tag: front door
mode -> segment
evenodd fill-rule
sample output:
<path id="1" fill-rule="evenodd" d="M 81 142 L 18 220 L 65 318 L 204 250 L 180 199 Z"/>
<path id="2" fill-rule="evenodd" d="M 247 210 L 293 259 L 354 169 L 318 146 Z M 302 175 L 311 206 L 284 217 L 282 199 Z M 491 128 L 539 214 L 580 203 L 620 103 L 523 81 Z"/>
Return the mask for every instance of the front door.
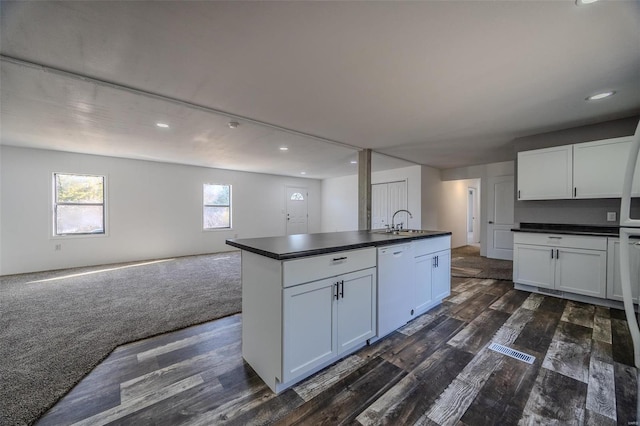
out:
<path id="1" fill-rule="evenodd" d="M 304 234 L 308 232 L 308 217 L 307 202 L 308 195 L 307 188 L 301 187 L 292 187 L 286 186 L 286 235 L 300 234 Z"/>
<path id="2" fill-rule="evenodd" d="M 514 176 L 488 177 L 488 216 L 489 220 L 487 228 L 487 258 L 513 260 L 513 234 L 511 229 L 514 225 L 514 201 L 515 197 L 514 186 Z"/>

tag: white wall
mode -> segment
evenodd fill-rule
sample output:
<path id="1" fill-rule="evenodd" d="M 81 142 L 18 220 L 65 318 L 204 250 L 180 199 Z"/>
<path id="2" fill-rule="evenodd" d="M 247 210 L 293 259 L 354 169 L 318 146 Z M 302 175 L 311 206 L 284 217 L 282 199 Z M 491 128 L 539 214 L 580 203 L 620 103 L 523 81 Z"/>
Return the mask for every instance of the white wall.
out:
<path id="1" fill-rule="evenodd" d="M 358 182 L 357 175 L 350 175 L 341 177 L 325 179 L 322 181 L 321 190 L 321 228 L 322 232 L 333 232 L 358 230 Z"/>
<path id="2" fill-rule="evenodd" d="M 2 146 L 0 152 L 0 275 L 82 266 L 234 250 L 223 242 L 228 238 L 285 235 L 285 185 L 307 186 L 309 192 L 309 232 L 320 232 L 320 181 L 181 165 Z M 106 175 L 107 179 L 107 236 L 94 236 L 52 237 L 52 176 L 53 172 Z M 232 215 L 233 229 L 222 231 L 202 231 L 202 183 L 227 183 L 232 185 L 233 209 Z M 60 251 L 54 250 L 56 244 L 63 245 Z"/>
<path id="3" fill-rule="evenodd" d="M 413 217 L 405 227 L 416 229 L 444 229 L 438 225 L 438 210 L 440 179 L 440 171 L 430 167 L 417 165 L 388 170 L 372 172 L 372 184 L 407 180 L 408 210 L 411 211 Z M 358 175 L 352 175 L 343 177 L 326 179 L 322 181 L 322 232 L 332 232 L 358 229 L 357 217 L 358 213 Z"/>
<path id="4" fill-rule="evenodd" d="M 439 210 L 442 188 L 442 184 L 440 178 L 440 170 L 431 167 L 421 166 L 421 178 L 422 182 L 421 189 L 421 229 L 434 230 L 447 230 L 441 223 L 441 216 Z"/>
<path id="5" fill-rule="evenodd" d="M 452 188 L 453 182 L 463 182 L 470 179 L 479 179 L 480 197 L 480 225 L 481 255 L 486 257 L 487 213 L 488 201 L 486 187 L 488 177 L 515 175 L 515 161 L 507 161 L 482 165 L 443 170 L 441 172 L 441 178 L 443 182 L 442 190 L 447 199 L 442 202 L 456 208 L 462 204 L 462 200 L 452 200 L 451 198 L 456 194 L 465 199 L 465 221 L 466 219 L 466 201 L 467 193 L 457 193 L 458 188 L 454 191 L 448 194 L 446 188 Z M 457 223 L 459 213 L 454 211 L 442 210 L 441 214 L 447 216 L 450 214 L 455 216 L 455 222 Z M 452 247 L 458 247 L 454 245 L 452 238 Z"/>

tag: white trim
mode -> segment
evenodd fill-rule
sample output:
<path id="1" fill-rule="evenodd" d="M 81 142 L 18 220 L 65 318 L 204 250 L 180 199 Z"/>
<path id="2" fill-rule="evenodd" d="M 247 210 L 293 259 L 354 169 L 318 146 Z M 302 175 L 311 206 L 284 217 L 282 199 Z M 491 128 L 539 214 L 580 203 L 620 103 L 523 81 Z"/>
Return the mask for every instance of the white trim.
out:
<path id="1" fill-rule="evenodd" d="M 70 239 L 97 238 L 109 237 L 110 233 L 109 214 L 109 208 L 110 204 L 108 201 L 108 180 L 109 182 L 108 174 L 101 174 L 78 172 L 54 172 L 50 172 L 49 210 L 49 239 L 52 240 Z M 90 176 L 103 178 L 103 222 L 104 232 L 94 234 L 90 233 L 64 234 L 56 235 L 55 213 L 56 195 L 56 183 L 55 178 L 56 174 L 63 175 Z"/>

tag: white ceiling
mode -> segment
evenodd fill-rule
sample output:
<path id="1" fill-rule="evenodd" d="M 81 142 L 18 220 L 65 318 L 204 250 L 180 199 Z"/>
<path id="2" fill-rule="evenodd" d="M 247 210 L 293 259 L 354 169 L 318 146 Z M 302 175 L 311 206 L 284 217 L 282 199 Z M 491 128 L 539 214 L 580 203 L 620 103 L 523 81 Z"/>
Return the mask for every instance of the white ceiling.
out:
<path id="1" fill-rule="evenodd" d="M 330 2 L 98 2 L 1 2 L 1 144 L 164 161 L 250 171 L 321 178 L 355 173 L 356 149 L 367 148 L 420 164 L 448 168 L 513 159 L 513 138 L 640 114 L 640 2 L 605 0 L 579 8 L 572 0 L 518 1 Z M 603 90 L 616 90 L 616 96 L 599 102 L 584 102 L 587 96 Z M 230 119 L 241 123 L 236 130 L 226 126 Z M 170 123 L 169 130 L 155 127 L 157 121 Z"/>

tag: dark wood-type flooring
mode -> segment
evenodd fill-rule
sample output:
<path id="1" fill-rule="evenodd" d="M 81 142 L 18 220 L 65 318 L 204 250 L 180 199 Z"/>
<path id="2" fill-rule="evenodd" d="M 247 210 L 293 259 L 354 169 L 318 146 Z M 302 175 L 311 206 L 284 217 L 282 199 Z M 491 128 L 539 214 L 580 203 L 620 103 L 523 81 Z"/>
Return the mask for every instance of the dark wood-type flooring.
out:
<path id="1" fill-rule="evenodd" d="M 241 358 L 241 314 L 119 347 L 38 421 L 42 425 L 80 424 L 85 425 L 118 424 L 191 425 L 304 424 L 483 425 L 542 424 L 629 425 L 635 422 L 637 387 L 631 340 L 623 311 L 514 290 L 512 282 L 470 278 L 452 278 L 452 295 L 442 304 L 383 339 L 356 352 L 277 396 L 272 393 Z M 486 348 L 493 341 L 536 357 L 532 365 Z"/>

